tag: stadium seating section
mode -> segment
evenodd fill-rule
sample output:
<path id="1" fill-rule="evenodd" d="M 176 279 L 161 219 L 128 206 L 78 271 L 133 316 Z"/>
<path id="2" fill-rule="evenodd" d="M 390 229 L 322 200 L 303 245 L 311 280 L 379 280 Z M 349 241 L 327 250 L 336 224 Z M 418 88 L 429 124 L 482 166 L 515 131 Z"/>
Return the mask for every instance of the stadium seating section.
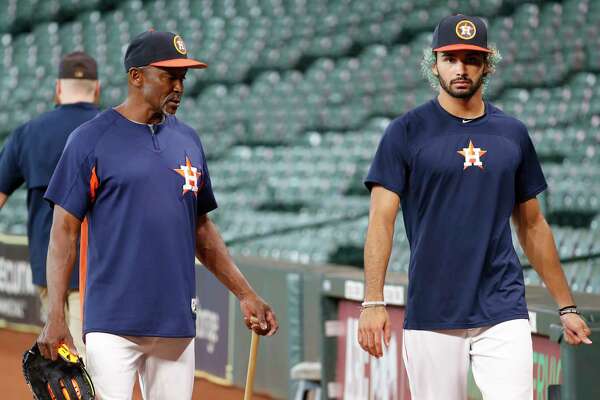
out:
<path id="1" fill-rule="evenodd" d="M 576 291 L 600 293 L 600 259 L 588 256 L 600 253 L 600 14 L 600 2 L 593 0 L 539 1 L 495 0 L 211 0 L 0 0 L 0 65 L 5 73 L 0 78 L 0 142 L 5 141 L 13 128 L 51 107 L 57 65 L 63 53 L 83 48 L 98 60 L 103 89 L 102 107 L 116 106 L 126 95 L 126 75 L 121 61 L 128 41 L 147 28 L 176 31 L 184 37 L 190 54 L 210 64 L 206 71 L 189 73 L 186 80 L 186 96 L 178 115 L 198 130 L 205 146 L 220 208 L 213 214 L 234 254 L 261 256 L 302 263 L 340 263 L 361 266 L 369 197 L 361 183 L 382 133 L 390 119 L 431 98 L 435 94 L 419 72 L 424 50 L 428 48 L 433 28 L 442 17 L 452 12 L 481 15 L 488 21 L 490 38 L 504 58 L 485 91 L 487 98 L 528 125 L 551 188 L 539 198 L 552 228 L 568 278 Z M 19 190 L 0 214 L 0 232 L 26 234 L 26 191 Z M 402 221 L 398 221 L 391 264 L 393 270 L 406 271 L 410 255 Z M 539 279 L 532 269 L 525 270 L 527 283 L 539 285 Z"/>

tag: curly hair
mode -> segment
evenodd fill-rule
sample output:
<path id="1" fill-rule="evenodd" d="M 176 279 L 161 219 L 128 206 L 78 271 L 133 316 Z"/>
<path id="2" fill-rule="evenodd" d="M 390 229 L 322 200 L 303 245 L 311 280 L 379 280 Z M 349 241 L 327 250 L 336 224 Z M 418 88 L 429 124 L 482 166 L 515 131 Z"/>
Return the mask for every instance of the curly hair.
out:
<path id="1" fill-rule="evenodd" d="M 423 57 L 421 63 L 421 70 L 422 74 L 428 81 L 433 89 L 437 91 L 440 87 L 438 77 L 433 73 L 432 68 L 436 62 L 436 53 L 430 48 L 425 48 L 423 51 Z M 485 91 L 491 74 L 495 73 L 498 63 L 503 59 L 498 49 L 494 46 L 489 46 L 493 53 L 486 54 L 485 61 L 489 72 L 483 78 L 483 90 Z"/>

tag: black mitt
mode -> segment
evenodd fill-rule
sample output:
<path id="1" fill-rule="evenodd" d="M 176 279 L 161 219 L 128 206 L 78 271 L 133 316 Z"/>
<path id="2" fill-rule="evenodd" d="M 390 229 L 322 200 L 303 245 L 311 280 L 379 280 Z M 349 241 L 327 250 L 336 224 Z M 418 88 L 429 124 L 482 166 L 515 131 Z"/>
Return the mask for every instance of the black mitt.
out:
<path id="1" fill-rule="evenodd" d="M 91 380 L 80 358 L 70 353 L 66 345 L 62 345 L 58 352 L 60 356 L 54 361 L 44 358 L 41 354 L 36 343 L 33 347 L 25 352 L 23 358 L 23 372 L 27 383 L 31 389 L 36 400 L 91 400 L 95 399 L 95 391 Z"/>

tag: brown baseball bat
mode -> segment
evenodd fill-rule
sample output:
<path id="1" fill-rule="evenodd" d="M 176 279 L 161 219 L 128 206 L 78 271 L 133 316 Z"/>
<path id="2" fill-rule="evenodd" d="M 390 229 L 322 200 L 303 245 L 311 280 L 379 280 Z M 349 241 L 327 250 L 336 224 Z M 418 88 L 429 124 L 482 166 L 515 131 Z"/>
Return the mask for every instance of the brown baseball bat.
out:
<path id="1" fill-rule="evenodd" d="M 252 400 L 255 371 L 257 355 L 259 344 L 259 340 L 260 336 L 256 332 L 252 331 L 251 345 L 250 350 L 246 382 L 244 397 L 244 400 Z"/>

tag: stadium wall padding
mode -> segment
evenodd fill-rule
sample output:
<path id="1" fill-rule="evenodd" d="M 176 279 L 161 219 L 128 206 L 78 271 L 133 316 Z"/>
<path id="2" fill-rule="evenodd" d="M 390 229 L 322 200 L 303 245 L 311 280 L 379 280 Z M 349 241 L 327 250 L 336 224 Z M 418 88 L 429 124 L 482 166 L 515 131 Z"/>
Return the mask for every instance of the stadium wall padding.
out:
<path id="1" fill-rule="evenodd" d="M 364 294 L 363 274 L 360 270 L 349 268 L 340 268 L 336 272 L 324 274 L 322 288 L 323 331 L 322 360 L 323 370 L 322 385 L 323 399 L 357 400 L 361 397 L 352 397 L 352 393 L 366 390 L 368 398 L 408 400 L 407 382 L 404 378 L 402 361 L 397 356 L 394 365 L 387 363 L 380 364 L 362 357 L 352 331 L 348 333 L 348 326 L 355 330 L 357 313 Z M 600 302 L 600 296 L 580 293 L 573 294 L 579 309 L 592 330 L 592 345 L 570 346 L 561 340 L 561 324 L 554 302 L 545 287 L 526 287 L 526 296 L 528 305 L 533 345 L 533 374 L 534 400 L 546 400 L 549 386 L 561 383 L 561 400 L 586 399 L 600 398 L 597 393 L 599 387 L 596 381 L 600 375 Z M 385 295 L 390 315 L 402 310 L 406 299 L 407 278 L 404 274 L 388 273 L 386 280 Z M 470 376 L 468 390 L 469 400 L 478 400 L 482 397 Z M 399 312 L 396 318 L 392 318 L 392 331 L 401 339 L 402 323 Z M 396 381 L 387 381 L 381 377 L 396 376 Z M 355 371 L 345 367 L 348 363 L 355 366 Z M 353 387 L 349 392 L 345 387 L 346 383 Z M 374 370 L 379 376 L 376 380 L 372 376 Z M 386 392 L 381 388 L 382 383 L 386 385 Z"/>
<path id="2" fill-rule="evenodd" d="M 561 387 L 561 400 L 594 399 L 600 399 L 600 384 L 598 380 L 600 377 L 600 321 L 597 320 L 589 326 L 592 331 L 591 339 L 593 344 L 589 346 L 582 345 L 577 347 L 571 346 L 565 342 L 561 342 L 560 346 L 563 380 L 563 384 Z"/>
<path id="3" fill-rule="evenodd" d="M 321 361 L 323 374 L 322 383 L 323 398 L 338 398 L 335 394 L 343 393 L 343 378 L 349 369 L 345 368 L 345 353 L 349 349 L 360 358 L 360 353 L 347 346 L 356 346 L 351 335 L 356 325 L 357 311 L 364 294 L 363 273 L 361 269 L 339 266 L 298 265 L 257 258 L 236 257 L 237 264 L 257 292 L 271 304 L 279 320 L 280 330 L 276 336 L 261 339 L 257 364 L 255 387 L 258 392 L 266 393 L 276 398 L 292 398 L 296 387 L 290 378 L 290 369 L 301 361 Z M 575 347 L 559 342 L 561 336 L 560 321 L 556 311 L 556 306 L 544 287 L 527 287 L 526 293 L 534 346 L 534 399 L 545 399 L 548 386 L 561 382 L 562 400 L 593 398 L 600 398 L 599 387 L 596 381 L 600 373 L 600 295 L 575 293 L 576 302 L 593 331 L 593 345 Z M 224 385 L 244 386 L 250 345 L 250 333 L 244 324 L 237 299 L 202 266 L 198 265 L 196 272 L 198 296 L 196 351 L 197 356 L 196 375 Z M 38 295 L 32 283 L 25 238 L 2 236 L 0 240 L 0 326 L 22 331 L 39 332 L 41 324 Z M 397 345 L 401 345 L 401 322 L 406 295 L 407 279 L 404 274 L 388 273 L 385 290 L 391 313 L 397 313 Z M 365 362 L 366 367 L 385 375 L 389 394 L 396 390 L 399 400 L 407 399 L 401 364 L 397 357 L 398 364 Z M 481 398 L 471 378 L 469 386 L 469 398 L 473 400 Z M 389 368 L 397 372 L 390 375 Z"/>

